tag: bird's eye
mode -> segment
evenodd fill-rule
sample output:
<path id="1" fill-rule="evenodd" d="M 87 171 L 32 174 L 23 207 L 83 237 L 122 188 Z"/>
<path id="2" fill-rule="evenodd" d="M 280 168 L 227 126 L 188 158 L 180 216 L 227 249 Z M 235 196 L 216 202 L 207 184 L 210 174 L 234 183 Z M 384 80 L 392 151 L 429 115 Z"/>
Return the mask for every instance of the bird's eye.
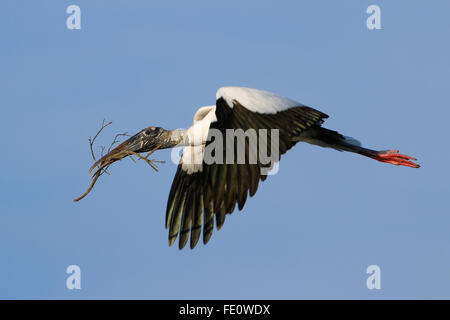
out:
<path id="1" fill-rule="evenodd" d="M 145 134 L 149 134 L 156 129 L 155 128 L 154 126 L 151 127 L 149 127 L 145 132 Z"/>

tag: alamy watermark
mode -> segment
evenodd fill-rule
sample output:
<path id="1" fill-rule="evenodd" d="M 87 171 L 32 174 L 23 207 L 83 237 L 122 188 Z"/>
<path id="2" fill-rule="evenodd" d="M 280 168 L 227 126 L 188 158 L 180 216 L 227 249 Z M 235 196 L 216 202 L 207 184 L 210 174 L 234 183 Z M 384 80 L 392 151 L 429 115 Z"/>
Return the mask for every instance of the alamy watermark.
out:
<path id="1" fill-rule="evenodd" d="M 377 290 L 381 289 L 381 270 L 379 266 L 377 265 L 369 265 L 366 270 L 366 273 L 371 275 L 367 278 L 366 283 L 366 285 L 369 290 L 377 289 Z"/>
<path id="2" fill-rule="evenodd" d="M 67 7 L 66 12 L 66 13 L 71 15 L 67 17 L 66 21 L 66 25 L 67 29 L 71 30 L 76 29 L 78 30 L 81 29 L 81 10 L 79 6 L 75 5 L 71 5 Z"/>
<path id="3" fill-rule="evenodd" d="M 75 289 L 80 290 L 81 288 L 81 270 L 79 266 L 77 265 L 71 265 L 67 267 L 66 272 L 69 275 L 66 280 L 66 288 L 70 290 L 74 290 Z"/>
<path id="4" fill-rule="evenodd" d="M 377 5 L 371 5 L 366 9 L 366 13 L 370 15 L 367 19 L 366 21 L 366 25 L 369 30 L 377 30 L 381 29 L 381 10 L 379 6 Z"/>
<path id="5" fill-rule="evenodd" d="M 244 131 L 243 129 L 226 129 L 225 134 L 220 130 L 214 128 L 210 128 L 207 137 L 202 136 L 203 132 L 196 133 L 195 131 L 188 133 L 187 141 L 183 142 L 177 147 L 173 148 L 171 155 L 171 159 L 174 164 L 178 164 L 182 158 L 183 165 L 194 167 L 200 167 L 204 163 L 208 165 L 215 164 L 259 164 L 261 175 L 273 175 L 278 172 L 280 156 L 279 129 L 249 129 Z M 183 149 L 183 155 L 181 155 L 181 149 Z"/>

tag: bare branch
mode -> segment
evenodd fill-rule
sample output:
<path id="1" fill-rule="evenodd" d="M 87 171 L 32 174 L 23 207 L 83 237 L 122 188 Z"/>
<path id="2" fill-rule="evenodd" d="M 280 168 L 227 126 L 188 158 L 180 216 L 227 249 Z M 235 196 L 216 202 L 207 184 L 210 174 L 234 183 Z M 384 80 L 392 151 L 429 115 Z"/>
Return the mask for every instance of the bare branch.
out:
<path id="1" fill-rule="evenodd" d="M 118 139 L 119 137 L 124 136 L 131 136 L 126 132 L 124 133 L 116 134 L 116 135 L 113 141 L 110 145 L 108 149 L 108 154 L 111 150 L 111 149 L 114 145 L 115 144 L 119 142 Z"/>
<path id="2" fill-rule="evenodd" d="M 118 143 L 118 138 L 122 136 L 129 136 L 128 133 L 117 134 L 108 149 L 107 155 L 103 157 L 105 147 L 102 146 L 101 157 L 102 155 L 101 162 L 97 163 L 93 150 L 93 145 L 96 139 L 101 132 L 104 128 L 112 123 L 111 121 L 106 124 L 103 119 L 102 126 L 93 139 L 89 138 L 90 147 L 91 153 L 93 158 L 96 162 L 92 168 L 91 166 L 91 170 L 97 167 L 95 171 L 92 175 L 92 180 L 90 185 L 84 194 L 74 200 L 76 203 L 82 199 L 90 193 L 98 179 L 103 173 L 110 174 L 107 170 L 114 161 L 120 160 L 128 156 L 135 162 L 137 161 L 131 156 L 136 156 L 137 158 L 142 159 L 153 169 L 158 172 L 157 164 L 165 162 L 147 158 L 151 155 L 151 154 L 161 147 L 161 144 L 148 153 L 147 155 L 143 156 L 138 153 L 129 150 L 125 150 L 118 152 L 113 152 L 110 156 L 109 154 L 114 144 Z"/>
<path id="3" fill-rule="evenodd" d="M 100 153 L 100 157 L 103 157 L 105 148 L 107 147 L 103 146 L 100 146 L 101 152 Z M 96 159 L 93 160 L 96 161 Z"/>
<path id="4" fill-rule="evenodd" d="M 97 180 L 100 176 L 102 174 L 99 174 L 94 176 L 90 185 L 85 193 L 79 197 L 73 200 L 75 202 L 77 202 L 82 199 L 89 193 L 90 193 L 90 192 L 94 186 Z"/>
<path id="5" fill-rule="evenodd" d="M 105 118 L 102 122 L 102 126 L 101 127 L 96 134 L 92 140 L 90 136 L 89 139 L 89 141 L 91 154 L 94 161 L 96 161 L 95 154 L 94 156 L 93 146 L 95 141 L 98 136 L 102 131 L 104 128 L 112 124 L 112 122 L 109 122 L 105 124 Z"/>

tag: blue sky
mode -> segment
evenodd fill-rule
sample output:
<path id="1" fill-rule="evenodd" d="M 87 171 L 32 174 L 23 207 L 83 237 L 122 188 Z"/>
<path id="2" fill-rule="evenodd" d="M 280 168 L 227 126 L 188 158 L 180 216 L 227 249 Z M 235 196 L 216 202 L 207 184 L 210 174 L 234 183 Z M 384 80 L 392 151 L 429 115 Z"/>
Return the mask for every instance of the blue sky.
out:
<path id="1" fill-rule="evenodd" d="M 0 91 L 2 147 L 0 190 L 0 298 L 105 299 L 337 299 L 450 298 L 450 281 L 449 138 L 450 46 L 449 1 L 79 1 L 2 1 L 0 13 Z M 392 166 L 355 155 L 299 144 L 282 158 L 279 173 L 267 179 L 241 212 L 235 211 L 220 231 L 215 231 L 208 245 L 180 251 L 167 245 L 167 232 L 164 228 L 165 205 L 176 167 L 170 160 L 170 151 L 160 151 L 156 158 L 167 161 L 157 174 L 144 164 L 125 160 L 111 168 L 111 176 L 103 176 L 89 196 L 77 204 L 71 201 L 89 185 L 88 167 L 92 164 L 87 138 L 96 132 L 104 118 L 114 123 L 100 136 L 99 144 L 108 144 L 117 132 L 134 133 L 151 124 L 169 129 L 189 126 L 196 108 L 214 103 L 217 88 L 228 85 L 240 85 L 272 91 L 316 108 L 330 115 L 325 126 L 361 140 L 366 147 L 377 149 L 396 148 L 419 159 L 420 169 Z M 66 29 L 66 8 L 73 3 L 81 7 L 81 30 Z M 74 264 L 81 267 L 81 290 L 66 289 L 66 267 Z M 374 264 L 381 267 L 381 290 L 366 289 L 366 268 Z M 366 8 L 372 4 L 380 5 L 382 30 L 368 30 Z"/>

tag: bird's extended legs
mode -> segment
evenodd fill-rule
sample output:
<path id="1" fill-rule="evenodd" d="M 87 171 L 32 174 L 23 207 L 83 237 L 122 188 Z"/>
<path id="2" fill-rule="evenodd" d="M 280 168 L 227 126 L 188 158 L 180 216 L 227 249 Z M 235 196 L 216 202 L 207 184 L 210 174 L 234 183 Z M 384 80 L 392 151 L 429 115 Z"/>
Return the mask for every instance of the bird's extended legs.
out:
<path id="1" fill-rule="evenodd" d="M 384 151 L 380 151 L 366 155 L 372 158 L 381 162 L 389 163 L 395 165 L 399 165 L 411 167 L 415 168 L 419 168 L 421 166 L 409 160 L 411 160 L 416 161 L 417 159 L 412 157 L 401 154 L 399 154 L 399 150 L 382 150 Z"/>

